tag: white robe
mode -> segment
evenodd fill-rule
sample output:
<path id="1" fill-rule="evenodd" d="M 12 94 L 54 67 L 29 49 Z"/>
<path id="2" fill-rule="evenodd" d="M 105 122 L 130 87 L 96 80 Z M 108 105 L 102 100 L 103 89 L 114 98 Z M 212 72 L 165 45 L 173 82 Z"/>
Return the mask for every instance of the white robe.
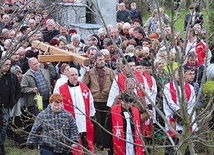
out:
<path id="1" fill-rule="evenodd" d="M 107 106 L 110 107 L 112 106 L 115 99 L 117 95 L 119 95 L 121 90 L 120 90 L 118 82 L 118 74 L 114 79 L 112 84 L 111 87 L 109 94 L 108 100 L 107 102 Z M 148 93 L 150 92 L 149 89 L 146 78 L 143 76 L 142 75 L 144 82 L 145 92 Z M 135 88 L 135 92 L 137 93 L 137 91 Z M 148 99 L 146 99 L 146 102 L 148 102 Z"/>
<path id="2" fill-rule="evenodd" d="M 176 92 L 177 102 L 176 104 L 172 99 L 172 97 L 170 91 L 170 83 L 167 83 L 164 87 L 163 105 L 163 109 L 167 120 L 169 121 L 170 117 L 173 116 L 174 111 L 176 111 L 180 109 L 180 105 L 178 96 L 178 92 L 177 94 Z M 194 87 L 190 85 L 191 92 L 189 101 L 188 102 L 187 111 L 188 109 L 188 114 L 190 115 L 193 110 L 195 103 L 196 96 L 195 94 Z M 183 128 L 182 126 L 177 123 L 176 124 L 176 130 L 182 130 Z M 195 122 L 192 127 L 193 132 L 194 131 L 197 131 L 197 125 Z M 195 111 L 192 118 L 192 123 L 195 119 L 196 113 Z M 169 128 L 167 124 L 165 124 L 166 130 L 169 130 Z M 178 85 L 180 93 L 181 95 L 181 89 Z M 175 89 L 176 89 L 175 84 L 173 84 Z"/>
<path id="3" fill-rule="evenodd" d="M 75 86 L 77 87 L 69 87 L 68 86 L 69 90 L 73 103 L 74 107 L 74 111 L 77 125 L 78 129 L 78 131 L 79 133 L 86 132 L 86 116 L 84 100 L 81 91 L 82 93 L 80 86 Z M 95 110 L 94 106 L 93 97 L 91 93 L 91 92 L 89 93 L 90 97 L 90 117 L 94 116 L 95 114 Z"/>

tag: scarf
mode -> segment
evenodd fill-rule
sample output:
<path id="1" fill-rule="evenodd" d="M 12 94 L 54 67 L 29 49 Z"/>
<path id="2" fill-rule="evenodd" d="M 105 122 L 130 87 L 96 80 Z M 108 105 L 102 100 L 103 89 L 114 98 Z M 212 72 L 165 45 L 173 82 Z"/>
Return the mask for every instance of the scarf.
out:
<path id="1" fill-rule="evenodd" d="M 104 83 L 104 79 L 105 75 L 104 70 L 103 71 L 104 66 L 100 67 L 96 66 L 96 69 L 98 73 L 98 81 L 100 88 L 100 93 L 103 89 Z"/>

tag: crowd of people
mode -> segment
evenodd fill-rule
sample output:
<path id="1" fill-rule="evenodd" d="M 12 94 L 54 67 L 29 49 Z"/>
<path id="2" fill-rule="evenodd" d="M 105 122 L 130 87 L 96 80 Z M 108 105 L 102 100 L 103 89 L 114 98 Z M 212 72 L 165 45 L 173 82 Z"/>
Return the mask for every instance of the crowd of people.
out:
<path id="1" fill-rule="evenodd" d="M 199 131 L 195 119 L 196 111 L 192 114 L 193 109 L 200 109 L 203 105 L 203 96 L 199 90 L 202 82 L 207 79 L 203 69 L 210 65 L 211 53 L 203 39 L 207 35 L 206 29 L 202 28 L 203 17 L 196 12 L 193 5 L 189 6 L 190 13 L 184 18 L 184 31 L 188 38 L 183 38 L 181 32 L 170 27 L 171 19 L 165 12 L 163 8 L 154 9 L 152 15 L 143 25 L 141 13 L 134 2 L 130 4 L 131 10 L 127 10 L 124 3 L 119 3 L 116 15 L 117 24 L 100 28 L 96 34 L 91 34 L 84 38 L 74 29 L 58 23 L 52 19 L 48 10 L 44 10 L 41 6 L 24 8 L 25 1 L 7 1 L 2 5 L 0 20 L 0 58 L 5 59 L 1 66 L 0 81 L 0 138 L 1 154 L 5 155 L 4 146 L 6 137 L 14 139 L 19 149 L 28 146 L 31 150 L 39 146 L 41 155 L 56 155 L 83 154 L 88 151 L 94 152 L 96 147 L 101 151 L 108 150 L 109 155 L 118 154 L 132 155 L 137 154 L 141 155 L 151 152 L 151 149 L 145 147 L 161 139 L 165 134 L 160 125 L 164 128 L 177 144 L 178 138 L 172 128 L 181 134 L 184 123 L 180 117 L 182 110 L 180 97 L 183 88 L 188 106 L 187 117 L 191 116 L 191 132 Z M 74 62 L 52 62 L 40 63 L 37 55 L 48 55 L 49 52 L 32 47 L 32 43 L 36 40 L 78 55 L 86 54 L 89 61 L 88 66 Z M 42 96 L 43 110 L 38 109 L 37 98 L 38 93 Z M 171 147 L 167 147 L 164 155 L 173 155 L 175 150 Z M 13 14 L 17 7 L 25 10 L 15 16 Z M 162 113 L 156 112 L 158 107 Z M 161 115 L 165 115 L 166 123 Z M 166 144 L 172 144 L 167 139 Z M 199 101 L 195 102 L 198 95 Z"/>

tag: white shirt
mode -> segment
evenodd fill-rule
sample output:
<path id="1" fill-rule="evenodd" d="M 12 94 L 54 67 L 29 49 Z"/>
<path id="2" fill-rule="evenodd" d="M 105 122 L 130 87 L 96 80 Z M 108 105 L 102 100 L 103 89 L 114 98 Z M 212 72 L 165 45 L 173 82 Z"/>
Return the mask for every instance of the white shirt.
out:
<path id="1" fill-rule="evenodd" d="M 68 77 L 62 74 L 61 73 L 60 77 L 56 82 L 53 92 L 54 93 L 60 94 L 59 87 L 66 83 L 68 81 Z"/>
<path id="2" fill-rule="evenodd" d="M 81 88 L 79 87 L 81 86 L 77 86 L 75 87 L 69 87 L 69 91 L 73 102 L 74 108 L 74 112 L 78 129 L 78 131 L 79 133 L 86 132 L 86 117 L 87 117 L 89 116 L 86 116 L 84 100 L 83 98 L 83 94 L 79 92 L 82 92 Z M 94 116 L 95 114 L 95 110 L 94 106 L 93 97 L 90 91 L 89 90 L 90 100 L 90 117 Z"/>

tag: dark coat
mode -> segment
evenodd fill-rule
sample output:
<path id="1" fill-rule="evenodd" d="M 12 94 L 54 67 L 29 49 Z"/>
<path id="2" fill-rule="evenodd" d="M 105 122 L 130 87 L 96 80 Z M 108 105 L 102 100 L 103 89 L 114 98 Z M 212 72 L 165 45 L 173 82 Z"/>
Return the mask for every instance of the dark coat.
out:
<path id="1" fill-rule="evenodd" d="M 141 12 L 138 10 L 132 10 L 131 9 L 130 14 L 132 21 L 134 21 L 134 19 L 139 19 L 141 22 L 142 25 L 142 19 Z"/>
<path id="2" fill-rule="evenodd" d="M 46 28 L 42 30 L 42 31 L 44 42 L 46 42 L 50 43 L 50 40 L 56 36 L 57 35 L 61 33 L 59 31 L 54 29 L 51 31 L 50 31 Z"/>
<path id="3" fill-rule="evenodd" d="M 191 28 L 196 24 L 200 24 L 202 27 L 203 21 L 203 16 L 201 14 L 197 13 L 195 13 L 195 18 L 194 22 L 190 22 L 190 26 Z M 192 19 L 190 18 L 192 18 L 190 13 L 186 15 L 184 21 L 184 29 L 185 31 L 188 25 L 188 21 Z"/>
<path id="4" fill-rule="evenodd" d="M 3 75 L 4 74 L 0 73 L 0 81 L 2 80 L 3 76 L 5 76 L 5 78 L 8 78 L 6 79 L 11 81 L 10 86 L 11 87 L 10 90 L 10 94 L 7 95 L 11 97 L 8 99 L 9 103 L 7 104 L 2 105 L 2 103 L 1 106 L 0 107 L 3 106 L 5 108 L 11 108 L 11 110 L 18 101 L 21 95 L 21 87 L 19 82 L 17 76 L 9 71 L 7 73 Z M 3 102 L 1 101 L 5 99 L 5 96 L 0 96 L 0 103 L 1 103 Z M 0 83 L 1 91 L 5 91 L 3 90 L 2 89 L 2 84 L 4 84 L 0 82 Z M 0 93 L 3 94 L 5 93 Z"/>
<path id="5" fill-rule="evenodd" d="M 129 11 L 127 10 L 121 11 L 123 10 L 118 10 L 116 14 L 116 21 L 119 22 L 130 22 L 130 20 L 131 20 Z"/>

